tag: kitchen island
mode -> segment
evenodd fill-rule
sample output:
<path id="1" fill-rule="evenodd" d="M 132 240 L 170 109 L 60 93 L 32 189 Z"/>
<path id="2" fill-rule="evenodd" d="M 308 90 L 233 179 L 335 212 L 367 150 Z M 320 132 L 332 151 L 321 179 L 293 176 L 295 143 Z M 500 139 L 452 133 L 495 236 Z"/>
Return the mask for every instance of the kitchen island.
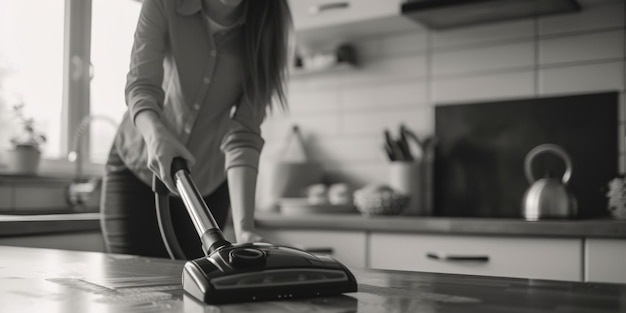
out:
<path id="1" fill-rule="evenodd" d="M 0 312 L 225 312 L 504 312 L 626 312 L 626 285 L 505 278 L 414 272 L 352 269 L 358 281 L 358 292 L 334 297 L 281 301 L 260 302 L 212 306 L 200 303 L 184 294 L 179 281 L 184 261 L 91 252 L 0 246 Z"/>

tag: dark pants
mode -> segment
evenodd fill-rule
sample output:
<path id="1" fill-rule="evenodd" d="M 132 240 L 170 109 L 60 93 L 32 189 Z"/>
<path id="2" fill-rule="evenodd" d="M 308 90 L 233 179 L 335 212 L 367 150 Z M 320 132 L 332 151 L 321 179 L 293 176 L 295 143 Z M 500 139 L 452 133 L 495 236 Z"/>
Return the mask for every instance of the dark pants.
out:
<path id="1" fill-rule="evenodd" d="M 129 170 L 125 168 L 116 153 L 113 150 L 107 163 L 107 170 L 105 175 L 102 194 L 103 198 L 101 209 L 102 216 L 101 225 L 107 250 L 112 253 L 130 254 L 154 257 L 169 257 L 161 237 L 156 215 L 155 197 L 152 188 L 139 179 Z M 170 197 L 170 208 L 173 226 L 180 245 L 188 259 L 194 259 L 204 256 L 201 242 L 181 199 L 177 197 Z M 225 182 L 211 194 L 204 198 L 220 228 L 224 227 L 228 214 L 230 202 L 227 183 Z"/>

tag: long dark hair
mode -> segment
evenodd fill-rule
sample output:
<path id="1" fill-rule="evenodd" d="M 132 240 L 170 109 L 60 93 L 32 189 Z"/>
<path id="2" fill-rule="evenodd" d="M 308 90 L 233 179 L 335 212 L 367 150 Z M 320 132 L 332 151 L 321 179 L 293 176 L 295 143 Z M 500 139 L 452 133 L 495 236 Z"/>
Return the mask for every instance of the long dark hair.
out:
<path id="1" fill-rule="evenodd" d="M 292 23 L 291 15 L 287 0 L 247 0 L 246 21 L 243 39 L 246 60 L 244 65 L 248 74 L 244 84 L 244 92 L 249 104 L 260 105 L 263 112 L 267 109 L 271 109 L 278 103 L 283 109 L 287 108 L 286 90 L 287 70 L 288 60 L 290 56 Z"/>

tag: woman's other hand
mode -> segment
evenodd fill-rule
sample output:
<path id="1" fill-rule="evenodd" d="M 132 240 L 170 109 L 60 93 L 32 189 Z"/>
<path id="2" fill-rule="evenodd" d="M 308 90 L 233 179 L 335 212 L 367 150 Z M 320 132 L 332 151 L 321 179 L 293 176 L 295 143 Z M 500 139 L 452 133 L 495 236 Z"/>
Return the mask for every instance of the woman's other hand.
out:
<path id="1" fill-rule="evenodd" d="M 150 110 L 143 110 L 136 116 L 135 123 L 144 138 L 148 155 L 148 168 L 159 177 L 172 193 L 179 194 L 170 174 L 172 161 L 176 157 L 181 157 L 187 161 L 188 166 L 192 166 L 195 162 L 195 159 L 189 151 L 176 137 L 160 120 L 155 112 Z"/>
<path id="2" fill-rule="evenodd" d="M 237 243 L 258 242 L 266 242 L 264 238 L 257 234 L 253 232 L 249 231 L 240 231 L 236 233 L 236 237 Z"/>

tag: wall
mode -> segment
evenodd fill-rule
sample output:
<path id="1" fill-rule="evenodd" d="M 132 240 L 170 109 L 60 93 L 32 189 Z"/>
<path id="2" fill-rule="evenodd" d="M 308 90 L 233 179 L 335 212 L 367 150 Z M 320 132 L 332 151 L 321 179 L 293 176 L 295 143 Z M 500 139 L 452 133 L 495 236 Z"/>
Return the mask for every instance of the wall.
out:
<path id="1" fill-rule="evenodd" d="M 503 99 L 613 90 L 621 91 L 621 108 L 624 107 L 626 88 L 624 0 L 579 0 L 584 10 L 578 13 L 484 25 L 438 32 L 421 30 L 360 39 L 354 43 L 362 61 L 358 69 L 292 77 L 289 86 L 290 113 L 273 114 L 263 126 L 266 145 L 261 162 L 260 191 L 262 195 L 268 178 L 268 165 L 278 158 L 290 126 L 295 123 L 299 124 L 309 143 L 312 158 L 323 163 L 329 182 L 346 181 L 356 186 L 372 182 L 385 182 L 387 175 L 386 160 L 382 148 L 383 142 L 382 131 L 386 126 L 395 130 L 401 121 L 424 136 L 434 133 L 434 105 L 467 101 Z M 620 170 L 624 171 L 624 143 L 620 140 Z M 622 108 L 620 116 L 620 134 L 624 134 L 623 128 L 625 117 Z"/>
<path id="2" fill-rule="evenodd" d="M 78 213 L 97 212 L 98 210 L 100 196 L 101 180 L 91 181 L 95 184 L 94 191 L 90 193 L 85 193 L 82 199 L 87 202 L 80 205 L 73 205 L 69 196 L 69 186 L 73 183 L 72 178 L 40 176 L 35 177 L 3 175 L 0 174 L 0 214 L 44 214 L 67 213 Z"/>

